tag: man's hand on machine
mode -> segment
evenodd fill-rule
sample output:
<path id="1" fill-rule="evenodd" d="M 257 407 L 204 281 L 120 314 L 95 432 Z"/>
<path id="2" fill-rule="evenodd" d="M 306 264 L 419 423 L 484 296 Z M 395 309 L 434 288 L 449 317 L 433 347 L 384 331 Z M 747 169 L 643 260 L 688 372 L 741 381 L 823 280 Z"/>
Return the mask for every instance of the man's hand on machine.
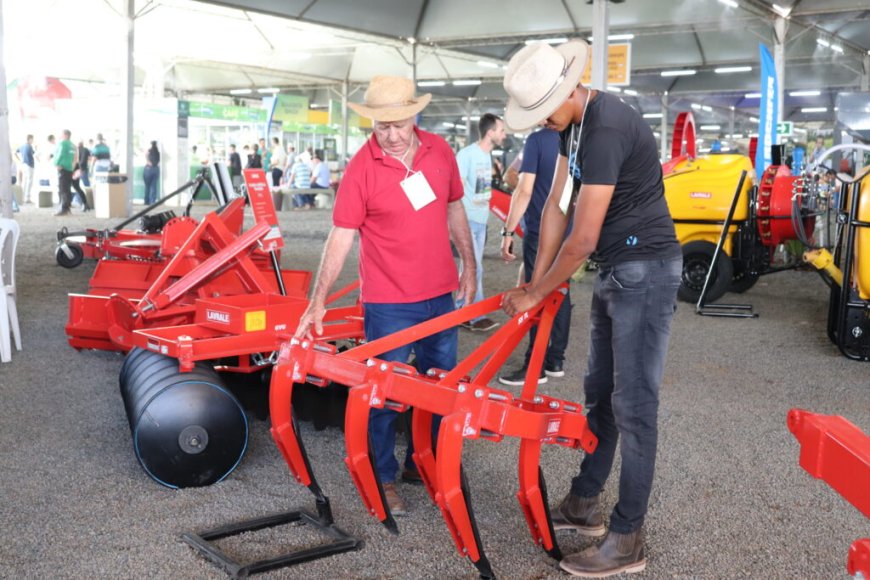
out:
<path id="1" fill-rule="evenodd" d="M 528 286 L 521 287 L 509 290 L 504 293 L 502 299 L 502 308 L 510 317 L 526 311 L 535 306 L 540 302 L 530 290 Z"/>
<path id="2" fill-rule="evenodd" d="M 462 274 L 460 274 L 459 285 L 455 298 L 456 304 L 470 304 L 474 302 L 476 290 L 476 269 L 472 267 L 470 268 L 463 268 Z"/>
<path id="3" fill-rule="evenodd" d="M 504 261 L 508 263 L 516 260 L 517 256 L 513 252 L 513 238 L 510 236 L 503 236 L 501 246 L 501 254 Z"/>
<path id="4" fill-rule="evenodd" d="M 314 325 L 314 334 L 319 337 L 323 335 L 323 320 L 326 311 L 325 307 L 322 303 L 311 301 L 308 307 L 301 317 L 294 336 L 296 338 L 300 338 L 314 339 L 315 337 L 311 332 L 311 326 Z"/>

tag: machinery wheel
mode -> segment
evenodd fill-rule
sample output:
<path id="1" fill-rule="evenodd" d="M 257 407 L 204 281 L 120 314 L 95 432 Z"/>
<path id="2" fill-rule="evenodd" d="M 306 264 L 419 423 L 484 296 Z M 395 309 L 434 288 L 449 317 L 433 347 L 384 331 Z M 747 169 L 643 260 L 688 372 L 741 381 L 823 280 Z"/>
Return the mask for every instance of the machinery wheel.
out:
<path id="1" fill-rule="evenodd" d="M 759 278 L 759 274 L 748 272 L 744 263 L 736 260 L 732 260 L 733 274 L 732 280 L 728 292 L 742 293 L 753 287 Z"/>
<path id="2" fill-rule="evenodd" d="M 58 246 L 56 249 L 56 261 L 63 267 L 71 269 L 76 267 L 82 263 L 84 257 L 84 253 L 82 249 L 78 244 L 72 243 L 65 243 L 64 245 L 70 250 L 71 256 L 64 251 L 63 246 Z"/>
<path id="3" fill-rule="evenodd" d="M 715 250 L 716 246 L 710 242 L 700 241 L 695 241 L 682 246 L 683 258 L 683 265 L 681 285 L 678 290 L 678 299 L 695 304 L 700 296 Z M 724 295 L 732 281 L 733 273 L 732 260 L 725 254 L 719 260 L 711 278 L 706 300 L 711 303 Z"/>

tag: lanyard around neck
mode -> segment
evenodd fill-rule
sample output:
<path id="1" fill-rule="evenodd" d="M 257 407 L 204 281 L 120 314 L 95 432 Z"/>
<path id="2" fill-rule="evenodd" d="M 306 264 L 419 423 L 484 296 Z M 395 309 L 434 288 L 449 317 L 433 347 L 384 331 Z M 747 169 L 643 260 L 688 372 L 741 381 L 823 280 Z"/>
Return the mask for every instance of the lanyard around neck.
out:
<path id="1" fill-rule="evenodd" d="M 573 124 L 572 125 L 571 133 L 569 141 L 568 160 L 570 164 L 572 158 L 571 155 L 573 149 L 575 162 L 579 165 L 579 161 L 575 158 L 579 150 L 579 145 L 582 134 L 582 130 L 592 90 L 588 90 L 579 127 L 577 131 L 577 136 L 575 141 L 574 134 L 574 130 L 577 125 Z"/>

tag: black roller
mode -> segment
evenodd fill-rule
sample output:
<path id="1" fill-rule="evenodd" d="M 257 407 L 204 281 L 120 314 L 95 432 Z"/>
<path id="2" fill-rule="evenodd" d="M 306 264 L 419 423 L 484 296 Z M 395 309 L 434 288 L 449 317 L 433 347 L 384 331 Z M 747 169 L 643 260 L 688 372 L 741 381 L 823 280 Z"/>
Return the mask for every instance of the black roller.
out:
<path id="1" fill-rule="evenodd" d="M 138 460 L 149 476 L 161 484 L 174 488 L 205 486 L 218 482 L 232 472 L 241 460 L 247 447 L 248 428 L 246 416 L 238 400 L 227 390 L 218 374 L 211 368 L 198 363 L 191 372 L 180 373 L 176 359 L 141 349 L 135 349 L 126 357 L 119 376 L 120 388 L 133 438 L 134 449 Z"/>

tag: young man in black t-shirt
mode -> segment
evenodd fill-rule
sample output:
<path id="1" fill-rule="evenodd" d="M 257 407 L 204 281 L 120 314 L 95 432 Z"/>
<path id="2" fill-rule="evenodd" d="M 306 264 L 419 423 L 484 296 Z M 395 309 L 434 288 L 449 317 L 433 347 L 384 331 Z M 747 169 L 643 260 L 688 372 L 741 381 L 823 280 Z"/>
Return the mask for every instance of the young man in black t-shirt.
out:
<path id="1" fill-rule="evenodd" d="M 560 132 L 560 154 L 550 194 L 543 212 L 537 261 L 530 285 L 506 293 L 503 306 L 510 316 L 533 307 L 568 277 L 591 255 L 599 264 L 591 307 L 588 369 L 583 383 L 588 425 L 598 438 L 597 450 L 584 458 L 567 496 L 551 513 L 555 529 L 574 529 L 587 536 L 602 536 L 606 532 L 598 497 L 610 473 L 619 437 L 622 462 L 619 484 L 619 499 L 611 514 L 608 534 L 600 545 L 562 559 L 561 568 L 576 576 L 595 577 L 645 569 L 643 526 L 652 484 L 656 453 L 659 392 L 682 267 L 681 252 L 663 193 L 662 173 L 653 132 L 637 112 L 612 95 L 586 88 L 580 82 L 587 60 L 588 46 L 583 41 L 572 41 L 555 48 L 542 42 L 525 47 L 512 58 L 503 82 L 509 98 L 504 119 L 513 131 L 541 125 Z M 573 229 L 563 241 L 569 211 L 573 213 Z"/>

